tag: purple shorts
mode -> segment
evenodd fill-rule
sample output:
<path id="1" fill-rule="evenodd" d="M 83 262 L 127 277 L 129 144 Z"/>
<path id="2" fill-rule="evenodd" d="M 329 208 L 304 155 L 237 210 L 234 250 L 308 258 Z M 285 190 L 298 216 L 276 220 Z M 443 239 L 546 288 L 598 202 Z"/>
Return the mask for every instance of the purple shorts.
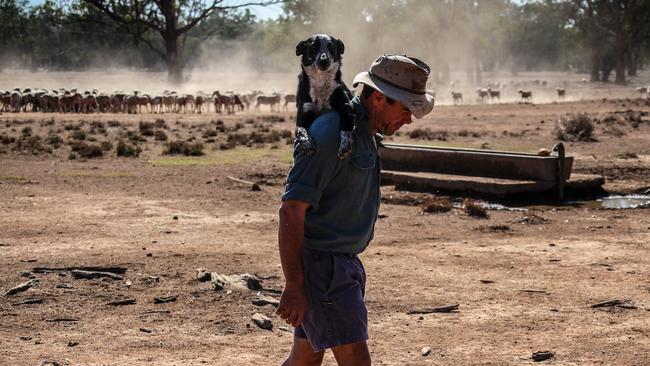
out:
<path id="1" fill-rule="evenodd" d="M 309 302 L 309 307 L 301 325 L 294 330 L 294 336 L 308 339 L 315 353 L 336 346 L 368 340 L 367 311 L 364 300 L 366 276 L 363 266 L 356 254 L 344 254 L 316 251 L 304 248 L 302 257 L 304 272 L 304 289 Z"/>

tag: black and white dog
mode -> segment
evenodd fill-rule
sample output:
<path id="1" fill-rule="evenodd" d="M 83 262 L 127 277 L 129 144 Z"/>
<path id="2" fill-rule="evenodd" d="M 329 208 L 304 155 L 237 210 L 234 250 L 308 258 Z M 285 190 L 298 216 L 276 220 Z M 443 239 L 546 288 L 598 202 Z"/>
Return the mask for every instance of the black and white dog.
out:
<path id="1" fill-rule="evenodd" d="M 296 132 L 297 144 L 296 148 L 308 154 L 313 154 L 316 148 L 313 141 L 307 131 L 316 118 L 325 111 L 332 109 L 340 114 L 340 144 L 337 156 L 341 159 L 346 159 L 352 148 L 352 134 L 355 124 L 355 117 L 354 110 L 350 102 L 353 95 L 341 79 L 341 62 L 344 51 L 344 45 L 342 41 L 325 34 L 316 34 L 305 40 L 298 43 L 296 47 L 296 56 L 302 56 L 301 64 L 302 71 L 298 78 L 299 79 L 297 95 L 297 128 Z"/>

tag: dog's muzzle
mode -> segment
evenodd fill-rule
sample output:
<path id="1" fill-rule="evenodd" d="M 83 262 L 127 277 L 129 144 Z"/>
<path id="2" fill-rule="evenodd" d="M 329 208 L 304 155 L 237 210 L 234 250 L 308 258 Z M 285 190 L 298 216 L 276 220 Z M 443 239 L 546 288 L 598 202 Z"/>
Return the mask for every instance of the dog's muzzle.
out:
<path id="1" fill-rule="evenodd" d="M 331 64 L 331 63 L 330 59 L 326 53 L 321 53 L 317 61 L 317 65 L 319 69 L 324 70 L 328 69 Z"/>

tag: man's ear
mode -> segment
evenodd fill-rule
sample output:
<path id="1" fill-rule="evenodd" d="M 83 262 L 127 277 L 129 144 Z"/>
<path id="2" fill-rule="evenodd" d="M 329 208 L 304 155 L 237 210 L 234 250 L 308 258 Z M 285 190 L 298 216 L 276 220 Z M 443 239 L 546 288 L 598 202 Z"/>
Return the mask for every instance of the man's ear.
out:
<path id="1" fill-rule="evenodd" d="M 304 51 L 304 47 L 306 43 L 305 41 L 300 41 L 296 46 L 296 56 L 300 56 L 303 55 Z"/>
<path id="2" fill-rule="evenodd" d="M 334 39 L 334 42 L 337 48 L 337 52 L 340 56 L 341 55 L 344 53 L 345 49 L 344 43 L 340 40 L 338 39 Z"/>

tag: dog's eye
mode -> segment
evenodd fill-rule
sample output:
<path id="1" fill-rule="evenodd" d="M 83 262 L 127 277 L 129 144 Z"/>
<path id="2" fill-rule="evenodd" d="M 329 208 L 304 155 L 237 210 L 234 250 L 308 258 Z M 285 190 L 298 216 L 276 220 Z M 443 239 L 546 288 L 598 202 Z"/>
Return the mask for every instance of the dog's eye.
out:
<path id="1" fill-rule="evenodd" d="M 329 52 L 333 54 L 335 53 L 335 48 L 333 43 L 328 43 L 327 47 Z"/>

